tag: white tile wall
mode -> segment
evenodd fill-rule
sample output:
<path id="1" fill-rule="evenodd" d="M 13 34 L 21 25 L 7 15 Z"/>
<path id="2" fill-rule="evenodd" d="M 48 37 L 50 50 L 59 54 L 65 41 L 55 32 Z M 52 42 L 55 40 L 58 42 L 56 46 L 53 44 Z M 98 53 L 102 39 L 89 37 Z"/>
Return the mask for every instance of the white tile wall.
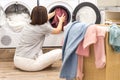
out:
<path id="1" fill-rule="evenodd" d="M 98 6 L 102 7 L 105 6 L 120 6 L 120 0 L 97 0 Z"/>

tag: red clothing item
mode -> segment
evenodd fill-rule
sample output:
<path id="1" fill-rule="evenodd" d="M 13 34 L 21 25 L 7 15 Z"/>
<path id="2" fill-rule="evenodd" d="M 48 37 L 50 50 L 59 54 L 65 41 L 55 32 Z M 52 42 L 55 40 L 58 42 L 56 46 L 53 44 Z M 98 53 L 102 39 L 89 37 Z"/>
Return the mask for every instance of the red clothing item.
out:
<path id="1" fill-rule="evenodd" d="M 55 15 L 53 20 L 52 23 L 51 23 L 54 28 L 56 28 L 59 22 L 59 20 L 57 16 L 58 14 L 58 16 L 62 16 L 62 14 L 64 14 L 66 18 L 65 23 L 64 21 L 62 29 L 63 31 L 63 27 L 69 22 L 67 21 L 68 15 L 67 13 L 64 9 L 60 8 L 56 8 L 55 11 Z"/>

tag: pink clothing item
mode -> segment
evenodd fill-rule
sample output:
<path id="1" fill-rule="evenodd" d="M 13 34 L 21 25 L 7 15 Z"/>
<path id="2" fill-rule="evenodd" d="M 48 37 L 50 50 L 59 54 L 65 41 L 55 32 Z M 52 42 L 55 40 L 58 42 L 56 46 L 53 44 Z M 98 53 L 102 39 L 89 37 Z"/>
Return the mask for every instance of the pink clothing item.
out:
<path id="1" fill-rule="evenodd" d="M 88 57 L 89 55 L 89 46 L 92 44 L 94 44 L 94 48 L 95 58 L 95 62 L 96 68 L 104 68 L 106 61 L 105 52 L 104 41 L 105 33 L 107 32 L 107 28 L 105 27 L 101 27 L 96 25 L 92 25 L 90 26 L 89 26 L 85 34 L 84 39 L 78 46 L 77 50 L 76 51 L 77 56 L 78 54 L 78 60 L 79 64 L 78 62 L 78 68 L 81 67 L 83 67 L 83 63 L 82 60 L 83 62 L 82 58 L 80 59 L 79 60 L 80 57 L 79 56 L 83 56 Z M 80 71 L 84 71 L 82 70 L 81 69 L 81 68 L 77 70 L 77 77 L 79 74 L 79 77 L 83 76 L 83 75 L 79 73 L 83 73 Z"/>
<path id="2" fill-rule="evenodd" d="M 104 67 L 106 63 L 105 51 L 104 42 L 104 37 L 102 36 L 97 37 L 98 41 L 97 39 L 97 43 L 94 44 L 94 47 L 95 59 L 96 68 L 104 68 Z"/>
<path id="3" fill-rule="evenodd" d="M 63 27 L 68 23 L 67 18 L 68 18 L 68 14 L 67 13 L 64 9 L 60 8 L 56 8 L 55 11 L 55 15 L 53 20 L 51 24 L 52 24 L 52 26 L 56 28 L 59 22 L 57 15 L 58 16 L 62 16 L 62 14 L 64 14 L 66 18 L 65 22 L 63 23 Z M 63 31 L 63 28 L 62 29 Z"/>
<path id="4" fill-rule="evenodd" d="M 89 56 L 89 47 L 83 48 L 82 44 L 83 46 L 83 39 L 79 44 L 77 48 L 76 53 L 80 56 L 90 57 Z"/>
<path id="5" fill-rule="evenodd" d="M 107 32 L 107 28 L 106 27 L 102 27 L 97 25 L 92 25 L 89 27 L 88 28 L 86 32 L 83 44 L 83 48 L 85 48 L 91 44 L 96 43 L 98 39 L 97 40 L 97 36 L 101 36 L 105 37 L 105 33 Z"/>
<path id="6" fill-rule="evenodd" d="M 84 75 L 83 72 L 83 56 L 78 56 L 78 60 L 77 73 L 76 77 L 78 80 L 82 80 Z"/>
<path id="7" fill-rule="evenodd" d="M 97 68 L 103 68 L 105 65 L 106 61 L 105 57 L 106 59 L 105 55 L 104 40 L 105 34 L 107 31 L 107 27 L 103 27 L 96 25 L 92 25 L 89 27 L 88 28 L 85 35 L 83 43 L 83 47 L 84 49 L 88 47 L 92 44 L 94 44 L 95 61 L 96 67 Z M 88 53 L 83 52 L 86 54 Z"/>

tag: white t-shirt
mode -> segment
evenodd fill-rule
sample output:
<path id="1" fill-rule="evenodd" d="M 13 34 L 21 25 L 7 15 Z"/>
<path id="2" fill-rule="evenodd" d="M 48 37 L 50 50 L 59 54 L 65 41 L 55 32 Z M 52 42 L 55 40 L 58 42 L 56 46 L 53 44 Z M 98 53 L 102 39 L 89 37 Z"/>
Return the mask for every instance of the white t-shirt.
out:
<path id="1" fill-rule="evenodd" d="M 42 49 L 43 44 L 45 39 L 45 36 L 49 34 L 53 29 L 49 23 L 46 23 L 42 25 L 32 25 L 30 24 L 26 25 L 21 33 L 20 40 L 18 46 L 16 47 L 15 56 L 19 56 L 28 58 L 35 59 L 38 55 L 42 55 L 43 54 Z"/>

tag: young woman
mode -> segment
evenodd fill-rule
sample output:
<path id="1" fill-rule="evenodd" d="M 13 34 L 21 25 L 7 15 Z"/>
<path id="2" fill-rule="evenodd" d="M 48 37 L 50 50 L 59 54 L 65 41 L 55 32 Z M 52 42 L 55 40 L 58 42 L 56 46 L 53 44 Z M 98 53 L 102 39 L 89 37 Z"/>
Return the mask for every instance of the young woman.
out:
<path id="1" fill-rule="evenodd" d="M 48 20 L 54 16 L 55 14 L 55 12 L 53 12 L 49 14 L 47 14 L 47 9 L 43 6 L 37 6 L 33 8 L 31 15 L 31 20 L 30 24 L 26 25 L 23 30 L 21 34 L 20 41 L 17 47 L 16 48 L 14 59 L 14 63 L 16 67 L 22 70 L 29 71 L 36 71 L 41 70 L 49 66 L 55 62 L 56 61 L 61 59 L 62 51 L 61 49 L 56 49 L 49 52 L 43 54 L 42 49 L 43 44 L 45 39 L 45 36 L 49 34 L 49 33 L 54 34 L 58 34 L 60 33 L 62 29 L 62 25 L 65 20 L 65 18 L 64 13 L 60 18 L 58 15 L 59 23 L 57 27 L 58 28 L 55 28 L 51 27 L 49 23 L 48 24 Z"/>

